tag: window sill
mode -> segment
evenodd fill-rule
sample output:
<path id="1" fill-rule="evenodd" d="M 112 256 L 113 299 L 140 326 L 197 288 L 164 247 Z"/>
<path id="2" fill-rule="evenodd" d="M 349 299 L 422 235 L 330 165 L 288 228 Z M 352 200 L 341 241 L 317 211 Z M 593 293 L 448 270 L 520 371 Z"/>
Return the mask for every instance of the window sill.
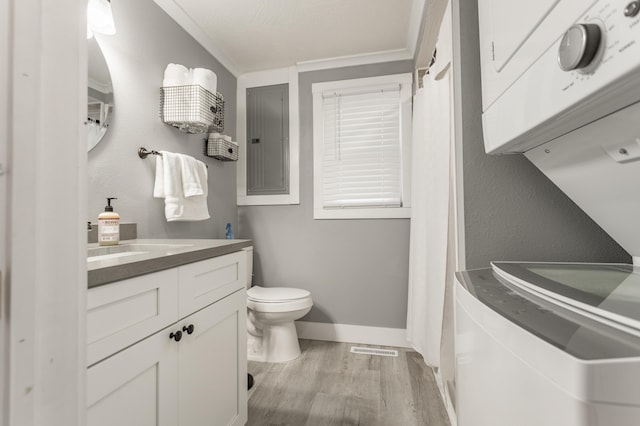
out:
<path id="1" fill-rule="evenodd" d="M 275 205 L 295 205 L 299 204 L 299 198 L 295 195 L 291 195 L 288 194 L 284 195 L 254 195 L 250 196 L 242 195 L 238 195 L 237 200 L 237 206 Z"/>
<path id="2" fill-rule="evenodd" d="M 411 207 L 405 207 L 403 208 L 373 208 L 369 209 L 365 208 L 337 209 L 314 209 L 314 219 L 381 219 L 404 218 L 411 218 Z"/>

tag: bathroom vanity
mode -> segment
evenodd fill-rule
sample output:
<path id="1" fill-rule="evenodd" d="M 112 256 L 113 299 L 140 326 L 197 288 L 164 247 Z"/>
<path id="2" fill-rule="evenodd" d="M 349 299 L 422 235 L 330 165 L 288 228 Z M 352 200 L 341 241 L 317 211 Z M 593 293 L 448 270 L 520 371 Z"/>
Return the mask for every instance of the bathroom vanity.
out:
<path id="1" fill-rule="evenodd" d="M 89 246 L 88 266 L 87 333 L 87 425 L 244 425 L 247 419 L 246 305 L 247 256 L 242 248 L 252 245 L 250 240 L 132 240 L 115 247 Z"/>

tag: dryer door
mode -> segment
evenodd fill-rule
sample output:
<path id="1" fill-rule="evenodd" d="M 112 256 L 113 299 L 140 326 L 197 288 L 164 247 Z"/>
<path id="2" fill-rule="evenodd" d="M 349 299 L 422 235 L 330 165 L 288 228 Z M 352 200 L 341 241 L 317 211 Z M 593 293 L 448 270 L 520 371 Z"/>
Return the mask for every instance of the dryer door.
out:
<path id="1" fill-rule="evenodd" d="M 596 0 L 544 0 L 521 2 L 510 0 L 478 0 L 479 29 L 483 84 L 483 110 L 485 110 L 544 52 L 583 14 L 594 4 Z"/>
<path id="2" fill-rule="evenodd" d="M 494 45 L 494 68 L 499 72 L 503 69 L 518 50 L 539 26 L 543 20 L 561 0 L 540 0 L 533 2 L 515 2 L 511 0 L 489 0 L 489 12 L 491 16 L 491 32 Z"/>

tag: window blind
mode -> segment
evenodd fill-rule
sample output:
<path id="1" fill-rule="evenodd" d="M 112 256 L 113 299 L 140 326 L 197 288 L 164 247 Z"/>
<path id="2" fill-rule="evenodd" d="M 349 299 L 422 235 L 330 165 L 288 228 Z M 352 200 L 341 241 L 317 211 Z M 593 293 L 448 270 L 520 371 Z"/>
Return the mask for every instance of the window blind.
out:
<path id="1" fill-rule="evenodd" d="M 400 207 L 402 203 L 402 163 L 400 113 L 400 84 L 388 84 L 382 86 L 326 92 L 322 93 L 323 133 L 322 178 L 323 208 L 394 207 Z"/>

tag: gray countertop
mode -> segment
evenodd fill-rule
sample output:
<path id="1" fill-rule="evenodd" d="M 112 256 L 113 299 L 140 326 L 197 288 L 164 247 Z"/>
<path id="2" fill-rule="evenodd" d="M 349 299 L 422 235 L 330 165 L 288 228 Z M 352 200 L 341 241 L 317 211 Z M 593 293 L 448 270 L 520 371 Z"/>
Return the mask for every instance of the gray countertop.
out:
<path id="1" fill-rule="evenodd" d="M 88 260 L 87 264 L 89 288 L 146 274 L 176 267 L 186 264 L 235 252 L 252 245 L 252 241 L 240 239 L 231 240 L 221 239 L 136 239 L 123 241 L 118 246 L 100 246 L 93 244 L 88 244 Z"/>

